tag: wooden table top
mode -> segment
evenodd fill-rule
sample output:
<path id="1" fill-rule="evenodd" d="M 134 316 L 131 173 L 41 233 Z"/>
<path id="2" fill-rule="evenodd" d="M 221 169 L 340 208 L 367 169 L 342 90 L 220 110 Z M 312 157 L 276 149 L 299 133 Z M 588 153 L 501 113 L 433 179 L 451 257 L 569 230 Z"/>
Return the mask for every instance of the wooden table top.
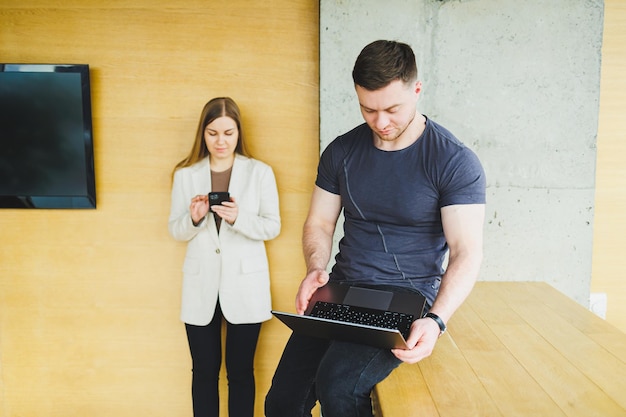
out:
<path id="1" fill-rule="evenodd" d="M 431 356 L 417 364 L 403 364 L 375 388 L 374 401 L 377 417 L 488 417 L 492 416 L 559 417 L 563 416 L 598 417 L 626 416 L 626 334 L 547 284 L 538 282 L 479 282 L 467 300 L 448 323 L 448 332 L 440 338 Z"/>

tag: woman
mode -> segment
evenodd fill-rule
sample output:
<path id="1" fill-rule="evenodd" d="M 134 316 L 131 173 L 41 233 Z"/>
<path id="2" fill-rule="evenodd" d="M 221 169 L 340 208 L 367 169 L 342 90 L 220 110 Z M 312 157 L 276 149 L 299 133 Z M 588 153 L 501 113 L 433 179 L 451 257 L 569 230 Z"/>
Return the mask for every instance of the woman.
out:
<path id="1" fill-rule="evenodd" d="M 245 147 L 239 108 L 231 98 L 214 98 L 206 104 L 202 112 L 194 143 L 189 155 L 174 167 L 169 232 L 176 240 L 188 242 L 183 268 L 183 279 L 181 319 L 185 324 L 193 365 L 192 392 L 194 417 L 219 416 L 218 380 L 222 357 L 221 346 L 221 322 L 226 321 L 225 359 L 229 390 L 228 403 L 229 415 L 235 417 L 252 417 L 254 413 L 255 385 L 253 369 L 254 356 L 262 322 L 271 318 L 271 305 L 268 262 L 264 242 L 279 235 L 281 225 L 277 187 L 271 167 L 248 156 Z M 208 192 L 230 192 L 230 199 L 218 205 L 209 205 Z"/>

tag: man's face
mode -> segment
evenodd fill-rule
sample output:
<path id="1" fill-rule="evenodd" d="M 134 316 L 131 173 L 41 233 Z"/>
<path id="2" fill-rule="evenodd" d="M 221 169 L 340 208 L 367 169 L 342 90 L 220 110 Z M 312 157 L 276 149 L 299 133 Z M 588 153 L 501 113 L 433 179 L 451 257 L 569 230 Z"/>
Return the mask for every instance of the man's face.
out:
<path id="1" fill-rule="evenodd" d="M 363 117 L 378 139 L 384 142 L 392 142 L 404 139 L 403 134 L 415 117 L 417 102 L 421 88 L 421 82 L 417 81 L 407 85 L 400 80 L 396 80 L 379 90 L 369 91 L 356 84 L 356 91 Z"/>

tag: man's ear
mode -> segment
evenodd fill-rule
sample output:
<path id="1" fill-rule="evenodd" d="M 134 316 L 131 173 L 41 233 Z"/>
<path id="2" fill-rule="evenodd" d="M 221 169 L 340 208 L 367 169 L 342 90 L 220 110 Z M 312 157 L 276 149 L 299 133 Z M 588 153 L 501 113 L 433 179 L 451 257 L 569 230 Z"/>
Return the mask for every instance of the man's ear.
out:
<path id="1" fill-rule="evenodd" d="M 417 80 L 415 83 L 415 93 L 418 94 L 420 93 L 422 89 L 422 85 L 421 81 Z"/>

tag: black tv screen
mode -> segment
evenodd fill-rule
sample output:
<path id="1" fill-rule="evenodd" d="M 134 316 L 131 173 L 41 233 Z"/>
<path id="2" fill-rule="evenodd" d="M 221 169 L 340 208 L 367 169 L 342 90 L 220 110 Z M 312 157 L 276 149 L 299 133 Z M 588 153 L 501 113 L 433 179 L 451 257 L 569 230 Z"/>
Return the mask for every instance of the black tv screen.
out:
<path id="1" fill-rule="evenodd" d="M 0 64 L 0 208 L 96 208 L 96 203 L 90 83 L 89 66 L 85 64 Z"/>

